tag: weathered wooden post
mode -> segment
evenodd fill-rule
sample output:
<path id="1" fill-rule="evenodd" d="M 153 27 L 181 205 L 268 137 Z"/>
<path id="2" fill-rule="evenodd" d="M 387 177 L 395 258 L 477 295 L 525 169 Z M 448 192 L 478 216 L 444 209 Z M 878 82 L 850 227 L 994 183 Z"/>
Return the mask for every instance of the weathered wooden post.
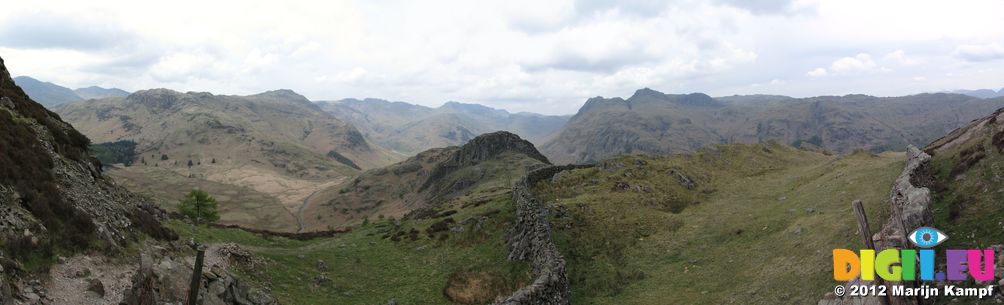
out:
<path id="1" fill-rule="evenodd" d="M 859 229 L 865 249 L 871 249 L 875 250 L 875 247 L 866 214 L 864 210 L 862 201 L 856 198 L 852 203 Z M 888 296 L 882 296 L 878 298 L 881 305 L 888 305 L 889 303 Z M 873 283 L 876 285 L 884 285 L 881 278 L 876 277 Z"/>
<path id="2" fill-rule="evenodd" d="M 198 243 L 193 243 L 192 246 L 197 252 L 192 278 L 189 294 L 188 305 L 198 305 L 198 295 L 200 290 L 202 270 L 204 258 L 206 247 Z"/>

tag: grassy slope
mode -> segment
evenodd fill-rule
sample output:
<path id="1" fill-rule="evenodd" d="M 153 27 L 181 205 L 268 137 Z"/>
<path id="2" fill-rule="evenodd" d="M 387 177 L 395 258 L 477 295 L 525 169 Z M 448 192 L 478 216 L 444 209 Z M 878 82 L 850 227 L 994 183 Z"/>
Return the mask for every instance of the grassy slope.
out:
<path id="1" fill-rule="evenodd" d="M 1004 182 L 1000 174 L 1004 168 L 1004 154 L 992 144 L 991 133 L 977 132 L 977 135 L 962 144 L 937 153 L 933 158 L 934 171 L 938 186 L 934 192 L 933 203 L 936 227 L 946 233 L 949 237 L 941 247 L 948 248 L 985 248 L 991 245 L 1000 244 L 1004 241 L 1004 205 Z M 955 169 L 963 162 L 959 152 L 966 149 L 982 152 L 985 156 L 966 170 Z M 958 174 L 953 174 L 954 169 Z"/>
<path id="2" fill-rule="evenodd" d="M 265 238 L 239 230 L 198 227 L 195 234 L 197 240 L 211 242 L 235 242 L 272 262 L 263 269 L 263 274 L 244 274 L 243 278 L 250 279 L 253 285 L 270 287 L 273 295 L 285 304 L 383 304 L 394 298 L 401 304 L 450 304 L 443 291 L 452 275 L 459 272 L 486 272 L 497 278 L 495 295 L 507 295 L 533 279 L 527 263 L 508 261 L 505 243 L 506 230 L 515 219 L 508 190 L 499 187 L 506 183 L 500 179 L 479 185 L 456 199 L 444 203 L 439 211 L 456 210 L 456 214 L 448 216 L 459 223 L 466 219 L 488 214 L 480 230 L 475 229 L 475 221 L 465 225 L 464 232 L 441 231 L 431 237 L 426 233 L 430 226 L 448 217 L 435 217 L 428 219 L 400 221 L 400 227 L 396 227 L 394 219 L 377 220 L 335 237 L 301 241 L 278 238 Z M 323 260 L 329 267 L 325 275 L 333 280 L 329 284 L 315 285 L 314 279 L 320 273 L 316 266 L 318 260 Z M 412 240 L 405 235 L 398 242 L 384 237 L 398 232 L 409 232 L 412 228 L 418 231 L 417 240 Z M 175 222 L 170 225 L 186 239 L 193 235 L 191 227 L 183 223 Z M 499 167 L 502 163 L 490 162 L 489 168 Z M 463 205 L 471 202 L 484 202 L 476 205 Z"/>
<path id="3" fill-rule="evenodd" d="M 693 156 L 643 157 L 618 157 L 627 167 L 608 171 L 597 169 L 579 170 L 557 181 L 555 185 L 541 185 L 536 189 L 546 198 L 554 199 L 568 210 L 569 216 L 554 218 L 559 248 L 568 257 L 574 304 L 811 304 L 832 287 L 830 249 L 858 247 L 860 242 L 849 203 L 856 198 L 863 199 L 873 228 L 877 228 L 888 215 L 887 193 L 891 183 L 901 170 L 903 156 L 899 154 L 872 155 L 861 153 L 839 158 L 769 144 L 747 146 L 733 145 L 702 151 Z M 665 174 L 674 166 L 698 182 L 698 187 L 691 191 L 680 187 L 675 177 Z M 616 182 L 653 188 L 650 193 L 613 190 Z M 670 207 L 695 202 L 675 215 Z M 645 160 L 647 165 L 638 165 L 633 160 Z"/>

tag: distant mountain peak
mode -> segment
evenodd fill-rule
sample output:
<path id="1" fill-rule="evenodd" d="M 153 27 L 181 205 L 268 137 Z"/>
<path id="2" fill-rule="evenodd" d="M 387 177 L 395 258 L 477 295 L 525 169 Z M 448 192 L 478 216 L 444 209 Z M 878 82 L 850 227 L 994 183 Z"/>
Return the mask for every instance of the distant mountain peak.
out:
<path id="1" fill-rule="evenodd" d="M 646 87 L 647 88 L 638 89 L 629 99 L 629 100 L 646 97 L 663 98 L 667 95 L 663 93 Z"/>
<path id="2" fill-rule="evenodd" d="M 289 98 L 306 101 L 310 101 L 306 97 L 292 90 L 288 89 L 280 89 L 276 90 L 272 90 L 253 95 L 253 96 L 264 97 L 274 97 Z"/>
<path id="3" fill-rule="evenodd" d="M 45 82 L 26 76 L 19 76 L 12 79 L 32 99 L 47 107 L 84 100 L 79 96 L 71 89 L 54 84 L 50 82 Z"/>
<path id="4" fill-rule="evenodd" d="M 124 90 L 116 88 L 105 88 L 97 86 L 90 86 L 88 87 L 76 89 L 72 91 L 79 96 L 84 99 L 96 99 L 112 97 L 121 97 L 128 96 L 130 93 Z"/>

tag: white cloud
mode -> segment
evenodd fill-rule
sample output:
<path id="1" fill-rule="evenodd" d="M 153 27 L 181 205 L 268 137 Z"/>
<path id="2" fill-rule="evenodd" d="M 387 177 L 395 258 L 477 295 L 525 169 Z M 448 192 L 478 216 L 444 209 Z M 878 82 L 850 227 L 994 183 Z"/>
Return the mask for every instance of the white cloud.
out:
<path id="1" fill-rule="evenodd" d="M 961 59 L 972 62 L 981 62 L 1004 59 L 1004 47 L 1003 45 L 996 43 L 990 44 L 970 44 L 958 46 L 953 53 L 954 56 Z"/>
<path id="2" fill-rule="evenodd" d="M 853 57 L 843 57 L 833 62 L 830 66 L 830 70 L 837 73 L 857 72 L 873 70 L 877 65 L 872 59 L 870 55 L 866 53 L 860 53 Z"/>
<path id="3" fill-rule="evenodd" d="M 905 51 L 901 50 L 896 50 L 888 53 L 883 57 L 884 61 L 892 63 L 897 65 L 904 66 L 914 66 L 923 63 L 923 60 L 912 56 L 907 55 Z"/>
<path id="4" fill-rule="evenodd" d="M 6 3 L 0 14 L 0 54 L 13 72 L 77 88 L 97 84 L 135 90 L 158 87 L 229 94 L 247 94 L 287 87 L 316 100 L 350 97 L 377 97 L 435 106 L 449 100 L 477 102 L 514 111 L 573 113 L 589 96 L 626 96 L 643 86 L 667 92 L 706 92 L 713 95 L 763 93 L 801 96 L 844 93 L 901 94 L 930 91 L 930 87 L 1004 87 L 1004 54 L 999 42 L 1004 40 L 1004 1 L 974 0 L 963 5 L 948 2 L 779 0 L 597 1 L 588 0 L 520 1 L 479 1 L 447 0 L 435 2 L 335 0 L 326 2 L 253 0 L 239 3 L 186 0 L 166 2 L 38 0 Z M 957 76 L 929 79 L 925 82 L 901 82 L 917 75 L 949 75 Z"/>
<path id="5" fill-rule="evenodd" d="M 807 76 L 814 77 L 819 77 L 828 75 L 828 71 L 824 68 L 816 68 L 806 73 Z"/>

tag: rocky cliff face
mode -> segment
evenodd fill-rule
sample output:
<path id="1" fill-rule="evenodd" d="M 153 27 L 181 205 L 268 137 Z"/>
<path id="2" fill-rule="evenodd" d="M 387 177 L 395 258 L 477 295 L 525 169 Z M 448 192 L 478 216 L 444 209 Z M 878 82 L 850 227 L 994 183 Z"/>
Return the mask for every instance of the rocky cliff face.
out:
<path id="1" fill-rule="evenodd" d="M 0 242 L 0 261 L 6 262 L 0 270 L 0 302 L 13 291 L 18 291 L 19 279 L 28 273 L 21 264 L 30 258 L 49 262 L 57 252 L 64 254 L 85 250 L 118 248 L 142 232 L 160 238 L 170 238 L 174 234 L 162 228 L 154 214 L 157 210 L 149 206 L 140 198 L 118 186 L 102 174 L 99 163 L 88 152 L 89 140 L 57 116 L 31 99 L 14 83 L 0 58 Z"/>
<path id="2" fill-rule="evenodd" d="M 472 139 L 451 155 L 449 159 L 437 165 L 432 171 L 422 189 L 424 189 L 434 184 L 444 177 L 456 170 L 464 167 L 471 166 L 483 161 L 492 159 L 504 153 L 510 152 L 523 154 L 546 164 L 550 164 L 547 158 L 540 153 L 530 142 L 522 139 L 517 135 L 503 131 L 499 131 L 481 135 Z"/>

